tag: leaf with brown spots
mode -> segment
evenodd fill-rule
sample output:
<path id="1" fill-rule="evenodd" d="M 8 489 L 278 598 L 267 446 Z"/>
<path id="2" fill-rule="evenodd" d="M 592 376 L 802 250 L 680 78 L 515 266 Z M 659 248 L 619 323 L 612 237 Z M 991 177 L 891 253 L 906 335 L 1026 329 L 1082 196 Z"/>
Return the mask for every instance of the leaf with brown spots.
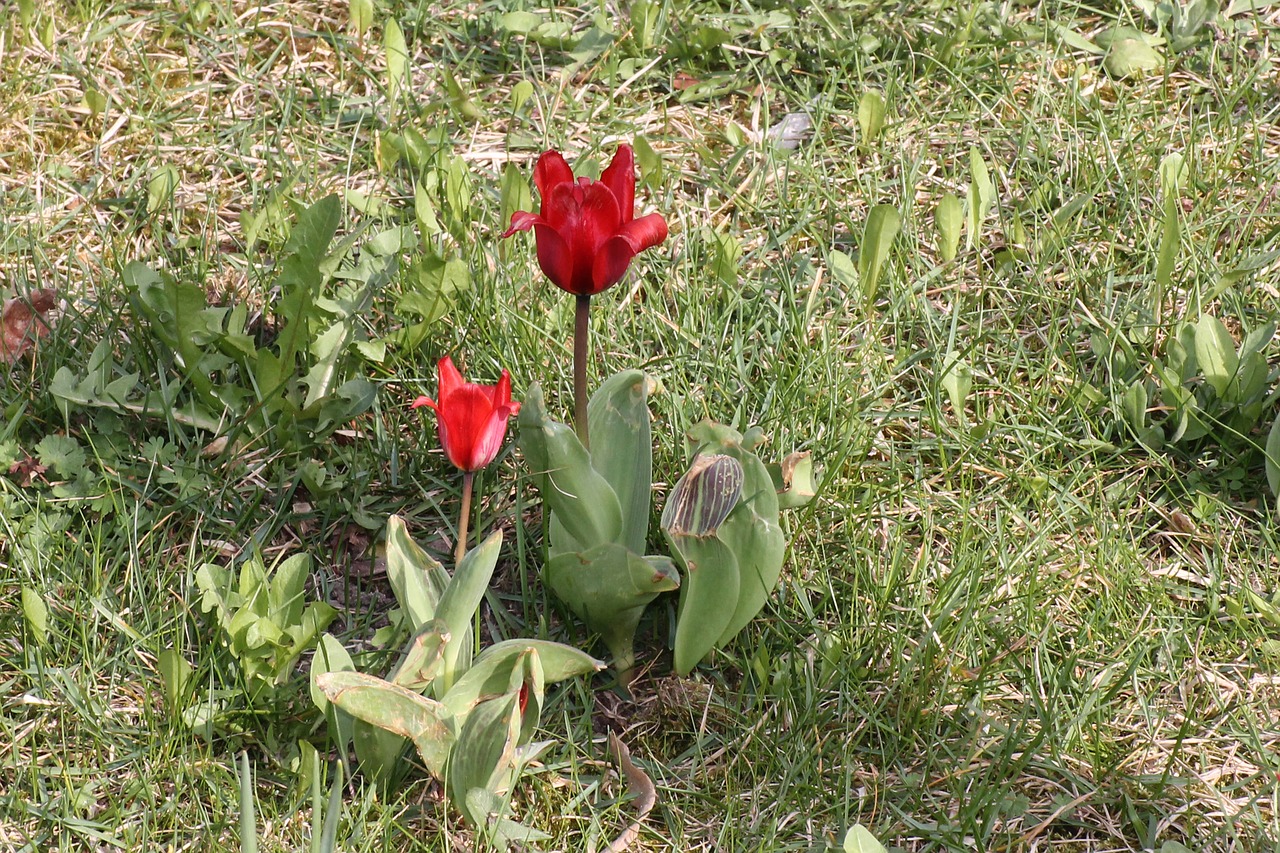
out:
<path id="1" fill-rule="evenodd" d="M 0 361 L 13 365 L 38 338 L 47 335 L 50 330 L 48 316 L 57 304 L 56 292 L 51 289 L 42 289 L 32 293 L 29 298 L 17 297 L 6 300 L 0 310 Z"/>

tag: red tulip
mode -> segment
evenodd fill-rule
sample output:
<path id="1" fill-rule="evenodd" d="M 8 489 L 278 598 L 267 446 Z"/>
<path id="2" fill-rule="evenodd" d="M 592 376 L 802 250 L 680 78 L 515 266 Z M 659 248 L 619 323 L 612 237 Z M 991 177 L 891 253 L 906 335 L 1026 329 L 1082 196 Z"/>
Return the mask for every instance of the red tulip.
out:
<path id="1" fill-rule="evenodd" d="M 496 386 L 465 382 L 448 355 L 438 362 L 438 402 L 424 396 L 413 401 L 412 407 L 429 406 L 437 413 L 439 439 L 451 462 L 464 472 L 475 472 L 491 463 L 500 449 L 505 436 L 508 418 L 518 413 L 521 403 L 512 401 L 510 374 L 504 369 Z"/>
<path id="2" fill-rule="evenodd" d="M 634 219 L 635 174 L 634 155 L 629 145 L 621 145 L 599 181 L 575 177 L 561 153 L 547 150 L 538 160 L 533 177 L 541 197 L 541 213 L 515 212 L 504 238 L 520 231 L 535 230 L 538 260 L 545 275 L 560 288 L 581 296 L 595 295 L 621 280 L 633 258 L 641 251 L 661 244 L 669 233 L 664 219 L 658 212 Z"/>

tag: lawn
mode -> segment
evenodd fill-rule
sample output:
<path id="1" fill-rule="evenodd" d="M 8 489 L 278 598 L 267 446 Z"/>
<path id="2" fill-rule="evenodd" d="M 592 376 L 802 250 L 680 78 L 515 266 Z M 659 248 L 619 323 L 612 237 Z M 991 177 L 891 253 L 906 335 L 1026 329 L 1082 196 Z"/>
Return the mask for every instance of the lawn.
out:
<path id="1" fill-rule="evenodd" d="M 897 3 L 826 0 L 798 5 L 656 0 L 554 7 L 525 0 L 19 1 L 0 16 L 0 296 L 23 305 L 52 289 L 51 331 L 0 365 L 0 850 L 491 850 L 421 768 L 389 788 L 340 773 L 349 758 L 312 702 L 310 642 L 260 690 L 210 604 L 209 577 L 305 554 L 305 598 L 334 608 L 327 630 L 370 672 L 385 673 L 403 645 L 386 544 L 390 516 L 451 571 L 461 491 L 429 411 L 409 403 L 437 393 L 437 360 L 450 353 L 478 383 L 510 370 L 516 401 L 538 383 L 556 419 L 573 412 L 574 301 L 542 277 L 532 235 L 501 237 L 515 210 L 537 210 L 533 165 L 550 148 L 594 178 L 623 143 L 637 149 L 637 211 L 662 213 L 671 234 L 591 303 L 589 382 L 635 367 L 654 379 L 652 552 L 664 550 L 658 514 L 689 461 L 686 435 L 703 418 L 763 430 L 766 462 L 807 451 L 816 466 L 816 499 L 780 515 L 789 542 L 781 581 L 756 619 L 684 677 L 672 672 L 677 596 L 659 596 L 639 624 L 637 676 L 625 691 L 610 670 L 546 686 L 536 739 L 551 742 L 513 786 L 512 816 L 550 837 L 527 849 L 604 850 L 627 830 L 638 805 L 606 739 L 618 734 L 658 795 L 629 850 L 863 851 L 845 833 L 859 823 L 891 850 L 1272 851 L 1280 844 L 1280 580 L 1276 531 L 1280 380 L 1280 11 L 1263 2 Z M 477 475 L 472 530 L 504 537 L 474 628 L 475 645 L 528 636 L 610 656 L 541 580 L 550 525 L 515 422 L 495 463 Z"/>

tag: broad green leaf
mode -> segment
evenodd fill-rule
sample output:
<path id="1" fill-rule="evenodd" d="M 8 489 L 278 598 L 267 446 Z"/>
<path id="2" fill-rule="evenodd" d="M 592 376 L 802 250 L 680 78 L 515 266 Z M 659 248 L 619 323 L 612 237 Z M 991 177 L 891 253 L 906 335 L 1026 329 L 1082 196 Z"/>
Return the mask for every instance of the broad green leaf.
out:
<path id="1" fill-rule="evenodd" d="M 637 164 L 640 171 L 640 179 L 643 184 L 654 190 L 662 184 L 664 171 L 662 156 L 655 150 L 645 136 L 636 136 L 633 141 L 633 147 Z M 657 7 L 657 3 L 650 0 L 645 0 L 650 6 Z M 632 5 L 633 11 L 639 3 Z"/>
<path id="2" fill-rule="evenodd" d="M 961 236 L 964 217 L 964 206 L 958 197 L 951 193 L 947 193 L 941 198 L 935 211 L 934 221 L 939 234 L 938 251 L 941 258 L 948 262 L 956 257 Z"/>
<path id="3" fill-rule="evenodd" d="M 849 288 L 855 287 L 858 281 L 858 267 L 846 253 L 833 249 L 828 253 L 828 265 L 834 278 L 844 287 Z"/>
<path id="4" fill-rule="evenodd" d="M 504 227 L 510 223 L 514 213 L 521 211 L 534 211 L 533 200 L 528 181 L 514 162 L 508 162 L 503 168 L 500 179 L 500 221 Z"/>
<path id="5" fill-rule="evenodd" d="M 443 229 L 439 222 L 435 205 L 428 190 L 420 183 L 415 183 L 414 191 L 415 197 L 415 216 L 423 237 L 433 236 L 440 233 Z"/>
<path id="6" fill-rule="evenodd" d="M 728 605 L 739 600 L 740 582 L 738 562 L 732 550 L 718 537 L 699 537 L 666 533 L 668 541 L 681 562 L 684 573 L 680 589 L 674 650 L 674 670 L 681 675 L 687 675 L 714 648 L 734 617 L 734 610 Z"/>
<path id="7" fill-rule="evenodd" d="M 1111 75 L 1118 78 L 1125 78 L 1141 76 L 1159 69 L 1164 65 L 1164 58 L 1158 50 L 1143 39 L 1126 37 L 1113 40 L 1103 61 L 1103 67 Z"/>
<path id="8" fill-rule="evenodd" d="M 1139 432 L 1147 427 L 1149 396 L 1145 380 L 1138 378 L 1123 393 L 1120 399 L 1122 413 L 1126 421 L 1135 432 Z"/>
<path id="9" fill-rule="evenodd" d="M 817 486 L 815 481 L 814 462 L 810 452 L 792 452 L 778 464 L 768 464 L 767 467 L 777 493 L 780 509 L 801 507 L 810 503 L 817 493 Z"/>
<path id="10" fill-rule="evenodd" d="M 308 410 L 332 393 L 340 361 L 352 336 L 351 325 L 344 320 L 333 324 L 312 340 L 309 349 L 315 361 L 304 379 L 308 389 L 303 405 L 303 410 Z"/>
<path id="11" fill-rule="evenodd" d="M 291 556 L 280 562 L 273 568 L 269 588 L 269 612 L 277 616 L 284 625 L 295 625 L 301 621 L 305 600 L 305 581 L 311 567 L 311 557 L 303 552 Z"/>
<path id="12" fill-rule="evenodd" d="M 21 598 L 22 608 L 26 624 L 37 644 L 41 646 L 46 645 L 48 634 L 48 608 L 38 591 L 24 584 L 21 588 Z"/>
<path id="13" fill-rule="evenodd" d="M 734 555 L 737 563 L 739 580 L 737 603 L 731 616 L 716 642 L 718 646 L 726 645 L 760 612 L 778 584 L 782 569 L 787 542 L 779 524 L 779 501 L 767 469 L 755 454 L 743 448 L 738 455 L 744 469 L 743 499 L 720 528 L 718 537 Z"/>
<path id="14" fill-rule="evenodd" d="M 152 214 L 169 206 L 172 201 L 175 190 L 179 182 L 179 175 L 177 169 L 169 164 L 158 169 L 148 181 L 146 213 Z"/>
<path id="15" fill-rule="evenodd" d="M 979 245 L 985 219 L 994 204 L 996 189 L 979 149 L 975 146 L 970 148 L 970 184 L 967 191 L 967 246 L 971 249 Z"/>
<path id="16" fill-rule="evenodd" d="M 455 570 L 454 576 L 440 597 L 436 612 L 436 619 L 443 624 L 448 640 L 445 644 L 438 696 L 443 695 L 470 665 L 472 653 L 472 622 L 488 587 L 500 552 L 502 541 L 502 530 L 495 530 L 478 546 L 465 554 Z"/>
<path id="17" fill-rule="evenodd" d="M 518 417 L 519 430 L 518 442 L 534 475 L 542 478 L 544 503 L 579 547 L 584 549 L 619 541 L 623 525 L 621 508 L 617 495 L 606 479 L 592 466 L 590 456 L 570 427 L 547 418 L 540 386 L 535 382 L 528 390 Z"/>
<path id="18" fill-rule="evenodd" d="M 615 542 L 600 545 L 583 553 L 571 552 L 552 556 L 544 568 L 544 580 L 557 596 L 595 633 L 599 634 L 609 649 L 620 675 L 629 671 L 634 662 L 633 643 L 634 635 L 645 607 L 660 593 L 677 589 L 680 585 L 680 577 L 671 561 L 664 557 L 641 557 Z"/>
<path id="19" fill-rule="evenodd" d="M 579 675 L 586 675 L 604 668 L 604 663 L 570 646 L 548 641 L 517 639 L 497 643 L 485 649 L 475 660 L 472 666 L 441 700 L 452 715 L 462 718 L 479 702 L 506 692 L 510 686 L 513 672 L 519 669 L 521 656 L 537 654 L 545 682 L 552 683 Z"/>
<path id="20" fill-rule="evenodd" d="M 468 716 L 458 736 L 447 778 L 454 804 L 474 826 L 486 826 L 489 814 L 472 812 L 468 797 L 470 790 L 478 788 L 500 798 L 507 793 L 506 785 L 511 779 L 521 725 L 518 693 L 481 703 Z"/>
<path id="21" fill-rule="evenodd" d="M 862 96 L 859 103 L 858 118 L 861 144 L 870 145 L 880 134 L 884 127 L 886 112 L 886 107 L 882 96 L 877 91 L 867 91 Z"/>
<path id="22" fill-rule="evenodd" d="M 484 117 L 482 111 L 461 82 L 447 67 L 441 66 L 440 71 L 449 106 L 462 117 L 470 121 L 479 121 Z"/>
<path id="23" fill-rule="evenodd" d="M 874 302 L 877 296 L 883 268 L 901 225 L 901 218 L 896 208 L 888 204 L 875 205 L 868 214 L 858 261 L 858 274 L 863 302 L 869 305 Z"/>
<path id="24" fill-rule="evenodd" d="M 1268 484 L 1273 497 L 1280 499 L 1280 414 L 1272 423 L 1265 445 L 1265 471 Z"/>
<path id="25" fill-rule="evenodd" d="M 966 423 L 965 405 L 972 386 L 972 370 L 955 350 L 948 352 L 944 360 L 940 382 L 950 402 L 952 409 L 961 425 Z"/>
<path id="26" fill-rule="evenodd" d="M 189 696 L 189 691 L 192 686 L 194 668 L 175 649 L 166 649 L 157 654 L 157 668 L 161 676 L 165 697 L 170 713 L 175 714 L 179 712 Z"/>
<path id="27" fill-rule="evenodd" d="M 401 94 L 408 82 L 409 53 L 403 33 L 394 17 L 388 17 L 384 26 L 383 46 L 386 60 L 388 101 L 394 105 L 399 101 Z"/>
<path id="28" fill-rule="evenodd" d="M 349 0 L 349 28 L 358 35 L 362 35 L 372 26 L 375 15 L 375 9 L 373 0 Z"/>
<path id="29" fill-rule="evenodd" d="M 327 697 L 317 684 L 317 678 L 325 672 L 355 672 L 355 666 L 349 653 L 337 638 L 325 632 L 320 638 L 312 658 L 308 678 L 309 693 L 313 703 L 326 718 L 330 726 L 329 738 L 344 754 L 354 739 L 356 726 L 368 729 L 369 724 L 355 720 L 351 716 L 331 705 Z M 378 730 L 378 734 L 368 731 L 363 732 L 365 741 L 380 736 L 392 742 L 397 755 L 403 751 L 403 739 Z"/>
<path id="30" fill-rule="evenodd" d="M 648 399 L 657 387 L 656 382 L 640 370 L 621 371 L 606 379 L 591 397 L 588 406 L 589 431 L 596 449 L 590 455 L 592 466 L 611 487 L 619 503 L 622 523 L 620 543 L 634 553 L 643 554 L 649 525 L 652 484 L 652 445 L 651 422 Z"/>
<path id="31" fill-rule="evenodd" d="M 843 841 L 843 853 L 887 853 L 886 849 L 875 837 L 872 833 L 860 824 L 857 824 L 848 830 Z"/>
<path id="32" fill-rule="evenodd" d="M 441 704 L 405 688 L 359 672 L 330 672 L 317 675 L 316 684 L 331 702 L 352 716 L 379 728 L 412 741 L 428 770 L 438 778 L 444 778 L 444 768 L 455 738 L 447 722 L 448 714 Z"/>
<path id="33" fill-rule="evenodd" d="M 439 600 L 450 579 L 444 568 L 413 541 L 402 518 L 394 515 L 388 519 L 386 553 L 388 578 L 400 606 L 408 616 L 412 632 L 418 634 L 436 617 Z"/>
<path id="34" fill-rule="evenodd" d="M 404 656 L 392 672 L 389 680 L 393 683 L 422 693 L 435 678 L 444 661 L 444 652 L 450 638 L 443 622 L 437 620 L 415 636 L 405 651 Z"/>
<path id="35" fill-rule="evenodd" d="M 1217 393 L 1220 398 L 1225 398 L 1237 371 L 1238 361 L 1235 343 L 1225 325 L 1215 317 L 1205 314 L 1200 319 L 1196 326 L 1195 337 L 1195 353 L 1204 379 Z"/>
<path id="36" fill-rule="evenodd" d="M 542 16 L 532 12 L 517 10 L 504 13 L 497 18 L 497 25 L 500 30 L 511 33 L 523 35 L 533 32 L 543 21 Z"/>

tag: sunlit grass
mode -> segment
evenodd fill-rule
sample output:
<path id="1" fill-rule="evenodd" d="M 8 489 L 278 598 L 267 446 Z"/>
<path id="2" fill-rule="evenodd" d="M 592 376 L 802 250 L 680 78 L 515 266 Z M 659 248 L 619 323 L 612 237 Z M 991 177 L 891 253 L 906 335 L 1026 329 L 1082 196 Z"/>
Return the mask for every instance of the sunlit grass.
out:
<path id="1" fill-rule="evenodd" d="M 553 145 L 584 165 L 604 163 L 617 144 L 642 134 L 662 156 L 664 175 L 638 198 L 667 216 L 673 235 L 594 305 L 591 377 L 638 364 L 655 376 L 655 478 L 663 491 L 683 470 L 683 432 L 703 417 L 766 428 L 774 455 L 809 449 L 820 463 L 822 500 L 785 518 L 794 539 L 782 585 L 759 619 L 688 681 L 669 676 L 669 603 L 656 607 L 640 645 L 651 662 L 630 702 L 574 684 L 551 696 L 542 724 L 556 745 L 514 798 L 520 819 L 554 835 L 548 849 L 603 849 L 630 819 L 600 735 L 620 730 L 660 790 L 639 850 L 813 850 L 836 845 L 854 822 L 901 849 L 1111 850 L 1270 849 L 1279 837 L 1277 625 L 1231 609 L 1246 588 L 1270 599 L 1280 576 L 1269 492 L 1261 472 L 1213 452 L 1148 454 L 1117 424 L 1088 342 L 1100 323 L 1151 335 L 1150 285 L 1160 233 L 1158 164 L 1176 150 L 1191 163 L 1169 318 L 1274 319 L 1279 219 L 1273 11 L 1237 14 L 1162 74 L 1114 81 L 1093 57 L 1042 34 L 1058 24 L 1089 38 L 1114 20 L 1078 3 L 919 9 L 835 1 L 788 12 L 659 1 L 652 44 L 639 49 L 630 18 L 614 9 L 402 2 L 389 4 L 410 44 L 409 85 L 389 104 L 381 20 L 361 35 L 347 27 L 347 3 L 193 3 L 153 9 L 108 2 L 40 5 L 29 25 L 10 13 L 0 30 L 0 278 L 6 293 L 54 286 L 65 302 L 55 334 L 0 378 L 0 457 L 25 458 L 50 434 L 76 438 L 96 476 L 92 495 L 60 493 L 57 470 L 27 486 L 0 471 L 0 843 L 6 850 L 235 849 L 238 750 L 254 756 L 261 850 L 307 849 L 311 803 L 292 766 L 297 738 L 324 743 L 321 725 L 299 714 L 246 716 L 242 732 L 205 743 L 165 709 L 156 655 L 176 646 L 212 688 L 230 664 L 199 608 L 193 569 L 249 548 L 314 555 L 316 593 L 342 606 L 341 630 L 364 648 L 391 605 L 373 555 L 387 513 L 401 512 L 422 541 L 447 552 L 458 499 L 433 431 L 406 402 L 433 389 L 435 359 L 451 352 L 484 382 L 509 367 L 519 392 L 540 381 L 555 412 L 568 410 L 571 308 L 538 274 L 531 239 L 500 240 L 498 172 Z M 389 136 L 441 130 L 467 170 L 466 227 L 429 238 L 436 251 L 467 262 L 473 286 L 419 348 L 360 366 L 381 391 L 373 411 L 313 454 L 360 487 L 313 497 L 263 447 L 237 458 L 202 455 L 211 436 L 168 424 L 75 409 L 66 419 L 46 390 L 58 366 L 81 366 L 104 337 L 124 367 L 156 376 L 163 366 L 119 283 L 119 267 L 135 258 L 201 282 L 214 302 L 271 305 L 272 258 L 297 207 L 349 190 L 343 229 L 415 224 L 413 169 L 390 162 Z M 485 630 L 587 642 L 536 579 L 542 529 L 520 468 L 509 461 L 482 478 L 481 520 L 511 532 Z M 343 801 L 341 850 L 471 850 L 471 836 L 423 780 L 382 799 L 356 779 Z M 941 264 L 932 213 L 945 192 L 964 196 L 974 147 L 990 167 L 998 196 L 978 245 Z M 856 255 L 869 208 L 895 204 L 905 223 L 873 306 L 830 269 L 831 249 Z M 580 33 L 609 27 L 616 39 L 596 52 L 509 30 L 516 9 Z M 798 110 L 814 118 L 813 135 L 791 153 L 768 145 L 767 129 Z M 858 103 L 869 88 L 884 93 L 888 121 L 877 140 L 859 137 Z M 941 377 L 951 351 L 973 371 L 963 414 L 953 409 Z M 368 313 L 371 336 L 397 329 L 398 278 Z M 50 609 L 43 646 L 23 619 L 19 589 L 37 590 Z M 148 213 L 148 182 L 164 166 L 179 170 L 171 201 Z M 738 275 L 725 274 L 720 236 L 736 242 Z M 1254 264 L 1237 286 L 1217 288 L 1222 273 Z M 1119 20 L 1152 30 L 1135 8 Z M 265 211 L 255 246 L 245 231 Z"/>

